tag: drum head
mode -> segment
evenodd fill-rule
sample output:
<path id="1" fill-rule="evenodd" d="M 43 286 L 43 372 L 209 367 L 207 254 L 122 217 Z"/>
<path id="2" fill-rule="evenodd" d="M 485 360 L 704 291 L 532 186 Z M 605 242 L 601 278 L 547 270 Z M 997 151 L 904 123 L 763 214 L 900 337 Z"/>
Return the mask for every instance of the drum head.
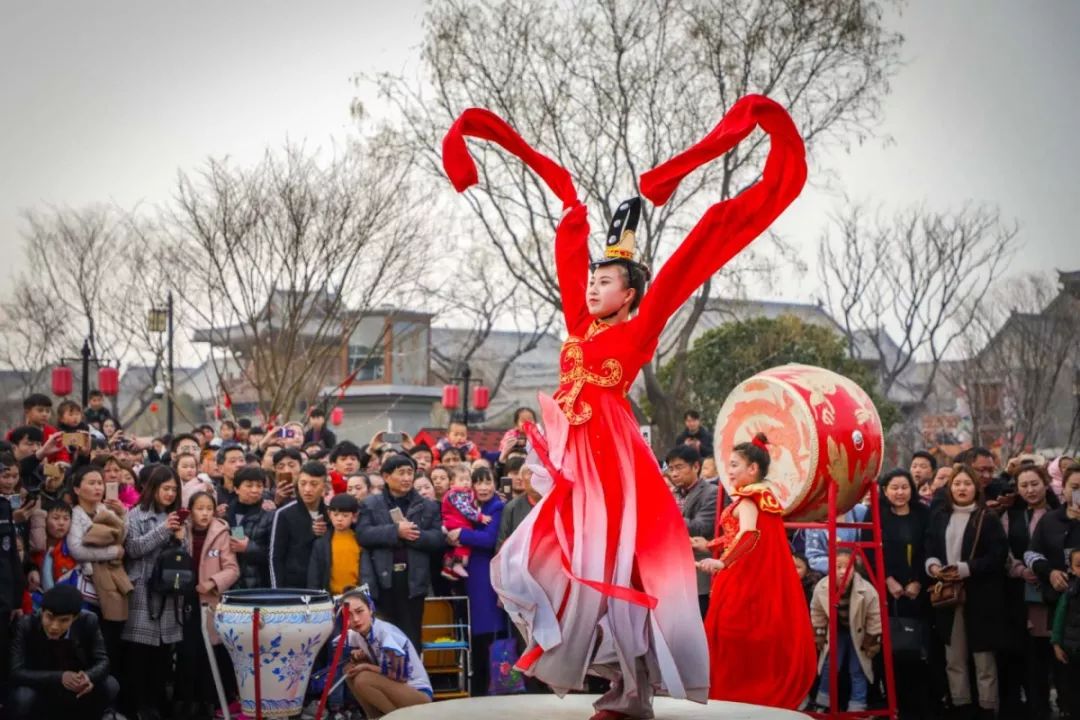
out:
<path id="1" fill-rule="evenodd" d="M 329 593 L 319 590 L 295 588 L 280 588 L 274 589 L 242 589 L 226 591 L 222 596 L 222 604 L 261 607 L 292 606 L 298 605 L 330 602 L 332 598 Z"/>
<path id="2" fill-rule="evenodd" d="M 736 445 L 751 441 L 757 433 L 764 433 L 769 441 L 771 458 L 768 479 L 772 483 L 775 494 L 786 512 L 802 503 L 812 488 L 807 479 L 813 477 L 818 445 L 817 430 L 802 399 L 793 387 L 787 383 L 765 375 L 757 375 L 739 384 L 729 395 L 718 414 L 714 439 L 718 467 L 725 467 L 729 454 Z M 730 495 L 733 490 L 725 472 L 721 472 L 720 477 L 726 492 Z"/>
<path id="3" fill-rule="evenodd" d="M 883 436 L 879 417 L 868 395 L 851 380 L 826 369 L 792 363 L 765 371 L 740 383 L 728 396 L 717 417 L 714 450 L 719 467 L 723 467 L 735 446 L 752 440 L 757 433 L 765 433 L 769 442 L 770 466 L 767 476 L 788 520 L 823 520 L 828 513 L 828 497 L 830 482 L 837 486 L 837 513 L 842 514 L 858 503 L 880 472 L 883 453 Z M 733 489 L 722 472 L 721 481 L 729 495 Z"/>

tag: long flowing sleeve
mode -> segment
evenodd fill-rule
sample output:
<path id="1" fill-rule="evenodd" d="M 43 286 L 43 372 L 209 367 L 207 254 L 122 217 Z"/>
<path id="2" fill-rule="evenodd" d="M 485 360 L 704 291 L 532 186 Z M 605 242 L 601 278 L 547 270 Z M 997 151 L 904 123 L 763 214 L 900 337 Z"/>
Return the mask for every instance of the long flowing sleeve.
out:
<path id="1" fill-rule="evenodd" d="M 504 120 L 490 111 L 478 107 L 464 110 L 448 131 L 443 141 L 443 164 L 445 172 L 458 192 L 462 192 L 479 181 L 476 166 L 469 154 L 465 138 L 472 137 L 495 142 L 520 159 L 542 179 L 563 204 L 563 216 L 556 231 L 555 246 L 556 267 L 566 325 L 570 333 L 581 333 L 589 321 L 585 300 L 589 266 L 587 209 L 579 201 L 570 173 L 553 160 L 535 150 Z"/>
<path id="2" fill-rule="evenodd" d="M 709 209 L 663 266 L 643 299 L 638 316 L 633 321 L 639 325 L 640 337 L 650 340 L 657 338 L 671 315 L 706 281 L 767 228 L 799 196 L 807 175 L 804 144 L 790 116 L 778 103 L 762 95 L 748 95 L 737 101 L 714 129 L 701 141 L 679 155 L 642 175 L 640 185 L 641 193 L 656 205 L 664 205 L 686 176 L 705 163 L 721 156 L 759 127 L 770 135 L 771 144 L 761 179 L 736 197 L 715 204 Z"/>

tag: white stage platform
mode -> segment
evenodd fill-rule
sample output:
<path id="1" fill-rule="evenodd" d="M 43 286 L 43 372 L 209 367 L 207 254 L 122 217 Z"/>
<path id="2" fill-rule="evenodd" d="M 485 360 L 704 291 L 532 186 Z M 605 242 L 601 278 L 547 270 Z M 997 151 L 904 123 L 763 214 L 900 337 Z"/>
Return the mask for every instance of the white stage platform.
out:
<path id="1" fill-rule="evenodd" d="M 576 694 L 560 699 L 556 696 L 544 694 L 472 698 L 437 702 L 395 711 L 385 716 L 386 720 L 423 720 L 433 718 L 444 720 L 586 720 L 595 712 L 591 705 L 599 696 Z M 806 720 L 807 716 L 799 712 L 727 702 L 711 701 L 706 705 L 667 698 L 657 698 L 654 705 L 655 720 Z"/>

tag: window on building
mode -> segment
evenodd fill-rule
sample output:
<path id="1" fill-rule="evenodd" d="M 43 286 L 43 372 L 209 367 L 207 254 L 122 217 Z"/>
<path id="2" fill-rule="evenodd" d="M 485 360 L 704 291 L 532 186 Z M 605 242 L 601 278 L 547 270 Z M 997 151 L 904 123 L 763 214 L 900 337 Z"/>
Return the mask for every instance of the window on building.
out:
<path id="1" fill-rule="evenodd" d="M 348 348 L 348 358 L 349 374 L 359 369 L 354 380 L 359 382 L 382 380 L 385 376 L 384 349 L 381 344 L 373 348 L 363 345 L 356 345 L 350 344 Z"/>

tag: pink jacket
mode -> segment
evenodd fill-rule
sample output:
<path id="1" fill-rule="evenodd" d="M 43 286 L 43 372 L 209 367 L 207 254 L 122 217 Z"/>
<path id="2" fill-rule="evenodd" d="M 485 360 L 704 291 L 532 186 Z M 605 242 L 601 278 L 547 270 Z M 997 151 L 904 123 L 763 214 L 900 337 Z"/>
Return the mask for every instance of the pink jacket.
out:
<path id="1" fill-rule="evenodd" d="M 222 593 L 232 587 L 239 579 L 239 567 L 235 554 L 229 547 L 230 528 L 222 519 L 214 518 L 211 522 L 199 561 L 198 584 L 213 582 L 214 587 L 209 593 L 199 593 L 200 604 L 215 606 L 220 601 Z M 190 553 L 191 549 L 190 520 L 185 531 L 185 547 Z M 220 642 L 211 623 L 209 629 L 212 642 L 216 644 Z"/>

